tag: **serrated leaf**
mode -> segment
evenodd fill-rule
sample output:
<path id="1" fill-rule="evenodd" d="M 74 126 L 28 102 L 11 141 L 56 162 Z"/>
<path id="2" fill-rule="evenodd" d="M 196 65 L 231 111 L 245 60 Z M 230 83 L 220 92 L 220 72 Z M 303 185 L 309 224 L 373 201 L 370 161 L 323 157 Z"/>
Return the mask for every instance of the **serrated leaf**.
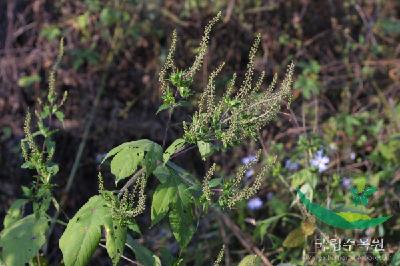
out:
<path id="1" fill-rule="evenodd" d="M 179 243 L 181 247 L 185 247 L 190 241 L 195 231 L 194 222 L 194 218 L 192 214 L 192 196 L 189 187 L 182 181 L 187 181 L 193 179 L 188 176 L 188 173 L 175 164 L 168 162 L 168 164 L 171 168 L 169 171 L 170 175 L 162 178 L 163 182 L 157 189 L 157 202 L 151 203 L 157 205 L 152 206 L 152 224 L 156 223 L 153 221 L 158 221 L 164 217 L 169 208 L 169 220 L 172 232 Z M 161 194 L 162 191 L 165 194 Z"/>
<path id="2" fill-rule="evenodd" d="M 171 155 L 172 155 L 181 149 L 185 144 L 185 140 L 181 138 L 178 138 L 166 149 L 163 155 L 163 162 L 165 163 L 170 159 Z"/>
<path id="3" fill-rule="evenodd" d="M 168 161 L 167 166 L 170 167 L 171 171 L 173 172 L 172 174 L 177 176 L 180 180 L 184 181 L 185 183 L 190 185 L 197 184 L 201 185 L 201 183 L 190 173 L 181 167 L 174 163 L 170 161 Z"/>
<path id="4" fill-rule="evenodd" d="M 170 178 L 168 182 L 163 183 L 158 186 L 153 194 L 153 197 L 151 209 L 151 216 L 152 226 L 156 224 L 166 216 L 169 210 L 169 206 L 176 196 L 177 190 L 174 183 L 172 178 Z"/>
<path id="5" fill-rule="evenodd" d="M 161 266 L 161 262 L 159 258 L 148 249 L 135 240 L 129 235 L 127 237 L 127 246 L 135 253 L 135 257 L 137 261 L 143 265 L 148 266 Z"/>
<path id="6" fill-rule="evenodd" d="M 140 162 L 143 160 L 144 154 L 143 150 L 136 148 L 125 148 L 115 155 L 111 162 L 111 173 L 115 175 L 116 179 L 116 183 L 128 177 L 133 174 L 136 170 Z"/>
<path id="7" fill-rule="evenodd" d="M 238 265 L 239 266 L 261 266 L 262 264 L 262 262 L 261 258 L 256 255 L 247 255 L 242 259 Z"/>
<path id="8" fill-rule="evenodd" d="M 170 226 L 175 238 L 179 243 L 181 247 L 185 247 L 190 241 L 195 231 L 194 224 L 194 218 L 192 214 L 192 201 L 188 186 L 182 182 L 179 176 L 175 173 L 171 173 L 166 182 L 159 185 L 153 195 L 152 210 L 151 209 L 152 225 L 153 225 L 160 221 L 169 211 L 169 218 Z"/>
<path id="9" fill-rule="evenodd" d="M 29 200 L 23 199 L 19 199 L 15 200 L 8 210 L 3 222 L 4 228 L 6 228 L 10 226 L 20 219 L 22 218 L 22 211 L 25 205 L 28 201 Z"/>
<path id="10" fill-rule="evenodd" d="M 52 176 L 56 175 L 59 171 L 59 168 L 58 164 L 53 163 L 45 168 L 47 169 L 47 170 L 50 175 Z"/>
<path id="11" fill-rule="evenodd" d="M 202 141 L 198 141 L 197 144 L 200 154 L 202 158 L 203 159 L 204 159 L 209 156 L 213 153 L 213 147 L 211 143 Z"/>
<path id="12" fill-rule="evenodd" d="M 28 161 L 24 162 L 21 166 L 22 169 L 35 169 L 35 165 L 30 162 L 31 161 Z"/>
<path id="13" fill-rule="evenodd" d="M 142 234 L 140 229 L 137 223 L 133 221 L 128 221 L 127 226 L 128 229 L 140 235 Z"/>
<path id="14" fill-rule="evenodd" d="M 54 154 L 56 147 L 56 143 L 50 139 L 46 139 L 44 143 L 46 147 L 47 153 L 52 154 Z"/>
<path id="15" fill-rule="evenodd" d="M 211 179 L 209 182 L 209 187 L 212 188 L 218 187 L 218 186 L 223 184 L 223 179 L 221 178 L 213 178 L 215 179 Z"/>
<path id="16" fill-rule="evenodd" d="M 113 265 L 117 265 L 120 260 L 122 254 L 123 256 L 124 247 L 126 242 L 127 232 L 127 227 L 122 225 L 117 221 L 113 220 L 109 216 L 104 226 L 106 234 L 106 248 L 107 252 L 113 263 Z"/>
<path id="17" fill-rule="evenodd" d="M 146 151 L 146 155 L 145 156 L 143 165 L 146 169 L 146 174 L 149 176 L 156 168 L 159 161 L 161 161 L 162 155 L 162 150 L 161 146 L 155 143 L 152 144 L 154 145 L 150 145 Z"/>
<path id="18" fill-rule="evenodd" d="M 159 162 L 162 161 L 162 150 L 161 146 L 156 143 L 146 139 L 142 139 L 137 141 L 127 142 L 120 145 L 116 147 L 109 151 L 101 163 L 102 164 L 109 158 L 114 156 L 111 162 L 111 171 L 116 177 L 116 182 L 117 182 L 133 174 L 136 170 L 139 164 L 140 164 L 144 167 L 146 175 L 150 175 L 154 170 Z"/>
<path id="19" fill-rule="evenodd" d="M 127 142 L 126 142 L 119 145 L 110 150 L 102 161 L 101 164 L 105 162 L 104 161 L 120 152 L 121 151 L 126 148 L 138 148 L 146 152 L 153 150 L 155 154 L 162 154 L 162 149 L 160 145 L 154 142 L 147 139 L 143 139 L 135 141 Z"/>
<path id="20" fill-rule="evenodd" d="M 169 210 L 169 223 L 174 236 L 179 243 L 181 247 L 185 247 L 190 241 L 195 231 L 194 224 L 194 218 L 192 214 L 192 196 L 187 185 L 183 183 L 181 177 L 176 173 L 174 169 L 171 169 L 171 175 L 167 178 L 166 182 L 161 184 L 157 189 L 152 205 L 152 223 L 153 225 L 164 217 Z"/>
<path id="21" fill-rule="evenodd" d="M 104 225 L 111 214 L 111 210 L 107 205 L 105 200 L 101 196 L 97 195 L 90 198 L 86 204 L 82 206 L 72 219 L 69 222 L 64 232 L 59 241 L 59 245 L 63 255 L 64 262 L 66 266 L 79 266 L 87 265 L 97 247 L 101 237 L 101 226 Z"/>
<path id="22" fill-rule="evenodd" d="M 162 111 L 168 109 L 172 107 L 170 104 L 167 104 L 165 103 L 160 106 L 159 107 L 157 111 L 156 110 L 156 114 L 157 114 Z"/>
<path id="23" fill-rule="evenodd" d="M 129 147 L 129 143 L 131 142 L 128 142 L 121 144 L 111 149 L 103 159 L 101 162 L 102 165 L 107 159 L 112 157 L 116 155 L 117 153 L 121 151 L 125 148 Z"/>
<path id="24" fill-rule="evenodd" d="M 46 107 L 45 105 L 42 112 L 40 112 L 40 117 L 43 119 L 47 118 L 50 114 L 50 108 L 47 104 Z"/>
<path id="25" fill-rule="evenodd" d="M 157 166 L 153 172 L 153 176 L 154 174 L 160 182 L 163 183 L 167 182 L 168 179 L 171 175 L 171 170 L 166 166 L 162 164 L 161 164 Z"/>
<path id="26" fill-rule="evenodd" d="M 172 255 L 170 249 L 169 251 L 168 247 L 161 247 L 160 252 L 159 250 L 161 261 L 163 266 L 173 266 L 176 261 L 176 258 Z"/>
<path id="27" fill-rule="evenodd" d="M 30 188 L 25 186 L 21 186 L 22 191 L 24 196 L 29 198 L 30 196 L 31 198 L 32 192 Z"/>
<path id="28" fill-rule="evenodd" d="M 0 247 L 2 251 L 2 258 L 5 264 L 6 265 L 19 266 L 23 266 L 31 260 L 35 256 L 46 241 L 46 232 L 48 228 L 48 220 L 43 217 L 36 218 L 33 214 L 25 217 L 17 221 L 12 225 L 2 231 L 0 235 Z"/>
<path id="29" fill-rule="evenodd" d="M 292 248 L 301 246 L 304 242 L 305 240 L 305 236 L 301 228 L 299 227 L 290 232 L 285 239 L 283 243 L 283 246 L 288 248 Z"/>
<path id="30" fill-rule="evenodd" d="M 56 117 L 62 124 L 64 121 L 65 116 L 63 112 L 59 111 L 56 111 L 55 114 Z"/>
<path id="31" fill-rule="evenodd" d="M 178 196 L 174 202 L 170 206 L 171 209 L 169 213 L 169 220 L 172 232 L 175 238 L 178 242 L 181 248 L 185 248 L 189 243 L 195 231 L 194 222 L 194 218 L 192 214 L 192 207 L 186 193 L 182 194 L 184 192 L 178 188 Z"/>

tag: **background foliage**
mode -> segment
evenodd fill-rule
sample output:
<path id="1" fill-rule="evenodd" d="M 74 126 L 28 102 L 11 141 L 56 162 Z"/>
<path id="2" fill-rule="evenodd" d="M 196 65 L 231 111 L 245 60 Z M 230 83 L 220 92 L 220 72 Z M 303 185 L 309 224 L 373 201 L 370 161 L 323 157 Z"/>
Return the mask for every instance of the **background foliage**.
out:
<path id="1" fill-rule="evenodd" d="M 137 218 L 141 233 L 126 239 L 133 251 L 126 255 L 148 265 L 156 264 L 159 257 L 165 261 L 170 254 L 182 257 L 187 265 L 203 265 L 211 262 L 204 258 L 216 258 L 222 245 L 227 249 L 224 259 L 226 265 L 236 264 L 247 255 L 261 252 L 275 264 L 286 262 L 302 265 L 302 251 L 308 252 L 313 238 L 320 229 L 334 236 L 335 230 L 317 222 L 318 230 L 306 230 L 299 207 L 290 204 L 294 198 L 290 190 L 303 185 L 310 199 L 330 208 L 342 208 L 341 203 L 351 204 L 351 187 L 361 182 L 377 187 L 377 191 L 369 201 L 367 212 L 377 215 L 389 214 L 394 216 L 381 226 L 356 233 L 351 231 L 336 232 L 350 237 L 369 236 L 384 236 L 386 252 L 393 254 L 399 249 L 400 155 L 400 58 L 400 4 L 396 0 L 376 1 L 249 1 L 114 1 L 98 0 L 28 1 L 8 0 L 0 2 L 0 213 L 2 220 L 10 206 L 22 194 L 21 186 L 30 184 L 32 172 L 20 167 L 23 162 L 19 142 L 24 137 L 23 123 L 26 110 L 34 108 L 35 100 L 46 95 L 48 71 L 56 60 L 59 40 L 63 35 L 65 42 L 65 54 L 57 73 L 57 91 L 68 91 L 69 96 L 63 107 L 65 115 L 52 123 L 59 131 L 55 137 L 57 148 L 53 160 L 60 168 L 52 179 L 57 185 L 52 188 L 54 195 L 61 200 L 60 219 L 71 218 L 98 189 L 97 170 L 107 151 L 123 142 L 146 138 L 166 147 L 183 134 L 181 122 L 187 119 L 187 110 L 194 111 L 196 103 L 189 101 L 175 110 L 170 118 L 168 111 L 156 113 L 162 102 L 157 75 L 167 56 L 172 31 L 176 28 L 179 36 L 175 58 L 177 66 L 182 68 L 191 64 L 204 26 L 221 9 L 223 22 L 216 25 L 211 36 L 209 49 L 199 75 L 194 77 L 194 93 L 200 94 L 206 86 L 209 73 L 224 61 L 225 65 L 215 82 L 218 94 L 233 72 L 237 72 L 239 80 L 243 79 L 248 59 L 248 51 L 257 32 L 261 34 L 261 51 L 256 54 L 255 67 L 257 74 L 264 70 L 269 82 L 275 73 L 284 73 L 286 67 L 292 60 L 296 62 L 294 91 L 290 109 L 283 108 L 275 120 L 262 130 L 256 141 L 250 140 L 235 148 L 214 155 L 203 161 L 195 148 L 175 159 L 175 163 L 189 170 L 201 179 L 215 161 L 220 177 L 233 176 L 239 166 L 248 163 L 260 148 L 267 154 L 277 154 L 277 162 L 263 184 L 256 198 L 242 202 L 226 215 L 212 211 L 198 222 L 196 231 L 184 254 L 179 254 L 179 247 L 166 223 L 151 227 L 152 217 L 159 215 L 151 212 L 149 197 L 146 211 Z M 45 250 L 48 264 L 57 265 L 61 258 L 58 242 L 65 228 L 57 224 Z M 105 248 L 98 248 L 90 262 L 94 265 L 110 265 Z M 249 177 L 260 170 L 267 162 L 262 160 L 246 172 Z M 147 186 L 154 194 L 163 189 L 154 179 Z M 133 170 L 110 166 L 120 178 Z M 112 187 L 114 180 L 105 175 L 105 186 Z M 40 231 L 45 229 L 32 225 L 32 230 Z M 257 257 L 245 257 L 257 264 Z M 384 265 L 390 263 L 383 260 L 374 263 Z M 163 132 L 169 120 L 168 135 Z M 17 213 L 25 203 L 15 206 Z M 37 239 L 37 245 L 41 246 L 43 239 Z M 309 245 L 303 245 L 305 235 Z"/>

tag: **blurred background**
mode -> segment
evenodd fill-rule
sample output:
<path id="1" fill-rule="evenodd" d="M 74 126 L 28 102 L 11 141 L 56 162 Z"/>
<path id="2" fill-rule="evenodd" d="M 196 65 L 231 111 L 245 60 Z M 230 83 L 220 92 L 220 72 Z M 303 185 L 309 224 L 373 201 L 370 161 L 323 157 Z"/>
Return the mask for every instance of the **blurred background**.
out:
<path id="1" fill-rule="evenodd" d="M 282 214 L 300 212 L 291 203 L 294 197 L 277 176 L 283 177 L 292 188 L 309 181 L 319 203 L 326 206 L 340 201 L 350 203 L 350 189 L 356 180 L 364 179 L 378 188 L 367 210 L 376 215 L 390 214 L 394 216 L 383 225 L 359 234 L 384 237 L 386 253 L 393 254 L 399 249 L 400 221 L 400 44 L 400 2 L 396 0 L 328 0 L 320 1 L 202 0 L 175 1 L 103 0 L 61 0 L 57 1 L 35 0 L 0 0 L 0 217 L 3 218 L 12 201 L 21 195 L 20 186 L 30 184 L 32 173 L 20 168 L 22 161 L 19 144 L 23 134 L 23 119 L 27 109 L 34 109 L 35 99 L 46 94 L 48 72 L 56 58 L 59 39 L 64 36 L 65 54 L 57 77 L 57 90 L 70 93 L 65 106 L 65 122 L 54 126 L 58 127 L 56 160 L 60 166 L 55 189 L 56 197 L 67 197 L 68 201 L 62 208 L 66 216 L 71 217 L 88 198 L 97 192 L 97 169 L 107 150 L 125 141 L 146 138 L 162 143 L 168 116 L 166 112 L 155 114 L 161 102 L 157 75 L 166 57 L 173 28 L 178 31 L 178 48 L 175 57 L 179 67 L 183 68 L 191 64 L 206 24 L 219 11 L 223 11 L 223 19 L 212 31 L 209 49 L 202 69 L 196 77 L 195 90 L 200 93 L 205 87 L 209 73 L 224 60 L 226 65 L 217 82 L 217 88 L 221 90 L 234 71 L 242 79 L 248 59 L 248 52 L 256 33 L 261 33 L 262 41 L 255 63 L 257 72 L 265 70 L 271 82 L 274 72 L 283 75 L 287 65 L 293 60 L 296 64 L 293 101 L 290 109 L 283 108 L 277 118 L 261 132 L 258 142 L 250 140 L 243 145 L 212 157 L 220 166 L 220 171 L 228 175 L 261 147 L 278 156 L 278 163 L 256 197 L 248 202 L 244 202 L 229 214 L 229 218 L 249 240 L 263 250 L 275 264 L 284 262 L 301 265 L 302 248 L 282 248 L 282 242 L 291 230 L 299 225 L 299 217 Z M 223 242 L 229 243 L 229 254 L 226 265 L 235 265 L 248 251 L 229 228 L 224 229 L 223 222 L 210 215 L 200 220 L 196 235 L 184 256 L 187 265 L 210 265 L 206 258 L 215 258 Z M 166 224 L 149 230 L 149 211 L 139 217 L 142 232 L 141 243 L 158 255 L 164 247 L 176 255 L 178 248 Z M 201 158 L 195 150 L 175 161 L 201 178 L 212 160 L 199 164 Z M 181 122 L 190 118 L 193 106 L 175 111 L 166 143 L 182 135 Z M 57 242 L 64 228 L 55 228 L 48 262 L 54 266 L 62 259 Z M 93 259 L 93 265 L 110 265 L 104 250 L 99 249 Z M 390 260 L 382 260 L 371 264 L 388 265 Z M 73 180 L 66 194 L 65 189 L 70 176 Z M 147 189 L 151 192 L 156 184 L 153 180 Z M 78 147 L 83 147 L 81 157 L 77 157 Z"/>

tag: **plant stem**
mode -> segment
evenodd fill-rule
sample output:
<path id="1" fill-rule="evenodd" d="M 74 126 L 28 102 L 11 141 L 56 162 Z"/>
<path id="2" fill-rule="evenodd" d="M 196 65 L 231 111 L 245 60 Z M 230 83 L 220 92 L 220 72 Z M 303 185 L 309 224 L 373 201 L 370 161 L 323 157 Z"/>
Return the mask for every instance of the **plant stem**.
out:
<path id="1" fill-rule="evenodd" d="M 142 168 L 136 172 L 125 184 L 119 191 L 118 196 L 119 197 L 121 197 L 124 192 L 125 191 L 132 185 L 133 185 L 137 178 L 144 172 L 145 168 Z"/>
<path id="2" fill-rule="evenodd" d="M 129 262 L 133 264 L 131 265 L 145 266 L 141 264 L 123 255 L 121 255 L 121 259 L 122 258 L 128 261 Z M 103 244 L 99 243 L 99 247 L 100 246 L 104 248 L 105 248 L 107 247 Z"/>
<path id="3" fill-rule="evenodd" d="M 67 223 L 64 222 L 58 219 L 57 218 L 56 223 L 60 224 L 64 226 L 67 226 Z"/>
<path id="4" fill-rule="evenodd" d="M 167 139 L 168 131 L 170 126 L 173 110 L 174 109 L 170 109 L 168 113 L 168 118 L 164 134 L 163 140 L 162 147 L 165 148 L 166 141 Z"/>
<path id="5" fill-rule="evenodd" d="M 251 237 L 243 233 L 239 227 L 225 214 L 216 209 L 214 209 L 218 216 L 222 221 L 233 233 L 242 245 L 247 250 L 259 256 L 262 261 L 264 265 L 270 266 L 274 266 L 273 265 L 270 261 L 257 246 L 253 243 L 252 242 Z"/>

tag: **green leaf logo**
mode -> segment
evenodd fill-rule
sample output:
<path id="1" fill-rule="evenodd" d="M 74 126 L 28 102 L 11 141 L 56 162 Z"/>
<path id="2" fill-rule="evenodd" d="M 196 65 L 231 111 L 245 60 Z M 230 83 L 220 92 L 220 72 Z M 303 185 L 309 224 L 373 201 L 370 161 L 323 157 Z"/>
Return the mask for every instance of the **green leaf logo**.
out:
<path id="1" fill-rule="evenodd" d="M 305 206 L 307 210 L 311 213 L 318 219 L 325 223 L 338 228 L 347 229 L 365 229 L 370 227 L 374 227 L 378 225 L 387 221 L 391 216 L 383 216 L 375 218 L 372 218 L 366 215 L 362 215 L 357 213 L 347 212 L 339 212 L 337 213 L 331 210 L 325 208 L 317 204 L 311 202 L 300 189 L 297 189 L 296 192 L 300 199 L 300 202 Z M 368 197 L 366 195 L 371 193 L 374 190 L 370 189 L 368 190 L 364 190 L 364 197 Z"/>
<path id="2" fill-rule="evenodd" d="M 371 186 L 364 188 L 359 194 L 359 190 L 355 187 L 354 186 L 351 190 L 352 196 L 352 200 L 355 205 L 362 204 L 360 205 L 366 206 L 368 203 L 368 198 L 374 194 L 377 190 L 376 187 L 372 186 Z"/>

